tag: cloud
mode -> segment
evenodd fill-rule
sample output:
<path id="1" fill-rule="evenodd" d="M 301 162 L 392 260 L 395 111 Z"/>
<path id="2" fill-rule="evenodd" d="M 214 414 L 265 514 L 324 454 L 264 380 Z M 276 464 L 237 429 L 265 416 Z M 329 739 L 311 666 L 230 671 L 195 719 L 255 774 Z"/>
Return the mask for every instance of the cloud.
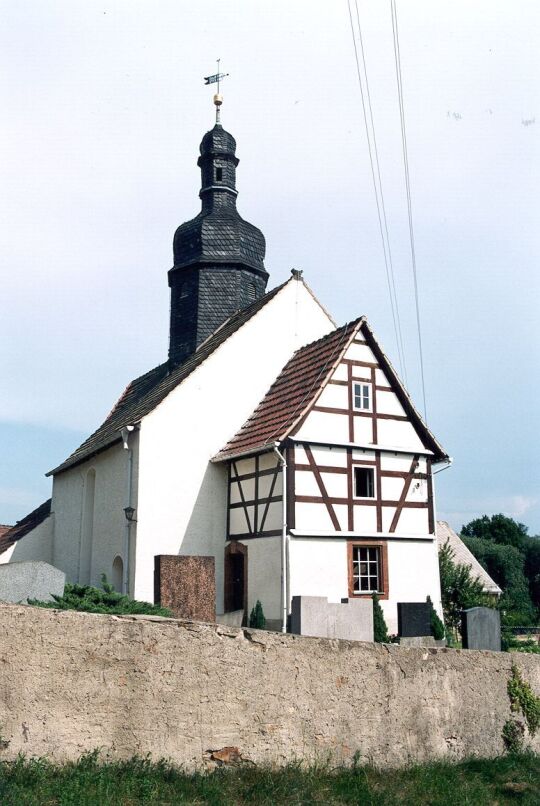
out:
<path id="1" fill-rule="evenodd" d="M 454 530 L 459 531 L 463 525 L 478 517 L 500 513 L 515 519 L 520 519 L 538 505 L 540 498 L 521 494 L 514 494 L 509 496 L 497 497 L 480 497 L 473 502 L 466 502 L 466 508 L 452 511 L 448 510 L 440 510 L 437 514 L 438 519 L 448 521 Z"/>
<path id="2" fill-rule="evenodd" d="M 505 514 L 511 514 L 512 517 L 517 518 L 521 517 L 538 503 L 539 499 L 535 497 L 520 495 L 515 495 L 510 498 L 510 501 L 508 506 L 509 512 L 505 512 Z"/>

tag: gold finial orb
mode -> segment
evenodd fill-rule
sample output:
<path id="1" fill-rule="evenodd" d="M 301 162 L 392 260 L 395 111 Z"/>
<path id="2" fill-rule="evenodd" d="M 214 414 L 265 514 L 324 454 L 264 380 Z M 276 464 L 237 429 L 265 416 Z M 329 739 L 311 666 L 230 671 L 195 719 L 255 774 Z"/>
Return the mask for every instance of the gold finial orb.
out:
<path id="1" fill-rule="evenodd" d="M 221 106 L 223 102 L 223 96 L 218 93 L 213 96 L 213 101 L 216 106 L 217 107 Z"/>

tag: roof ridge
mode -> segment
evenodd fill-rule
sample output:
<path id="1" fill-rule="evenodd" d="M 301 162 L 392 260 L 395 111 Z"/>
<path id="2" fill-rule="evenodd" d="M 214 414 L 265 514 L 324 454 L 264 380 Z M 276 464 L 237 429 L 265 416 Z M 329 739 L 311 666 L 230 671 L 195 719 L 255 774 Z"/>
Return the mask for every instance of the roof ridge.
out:
<path id="1" fill-rule="evenodd" d="M 317 399 L 340 358 L 351 342 L 366 317 L 360 316 L 325 335 L 297 349 L 282 369 L 255 409 L 236 433 L 214 457 L 212 461 L 219 461 L 232 454 L 234 442 L 242 443 L 242 438 L 248 439 L 248 433 L 257 438 L 256 448 L 260 449 L 274 441 L 283 441 L 297 425 Z M 305 372 L 303 379 L 307 386 L 302 393 L 302 381 L 295 380 L 301 367 Z M 310 362 L 312 371 L 314 377 L 310 377 Z M 329 349 L 324 352 L 325 345 L 329 345 Z M 263 422 L 258 422 L 263 414 Z M 302 360 L 307 355 L 308 361 Z M 290 405 L 293 411 L 287 410 Z"/>
<path id="2" fill-rule="evenodd" d="M 226 341 L 244 325 L 281 291 L 294 278 L 290 278 L 244 308 L 238 310 L 193 353 L 177 366 L 169 370 L 169 363 L 165 362 L 150 370 L 130 383 L 111 412 L 92 434 L 60 464 L 46 474 L 47 476 L 62 472 L 109 448 L 121 439 L 120 430 L 122 426 L 138 422 L 157 407 L 166 397 Z M 154 381 L 152 374 L 156 376 Z"/>

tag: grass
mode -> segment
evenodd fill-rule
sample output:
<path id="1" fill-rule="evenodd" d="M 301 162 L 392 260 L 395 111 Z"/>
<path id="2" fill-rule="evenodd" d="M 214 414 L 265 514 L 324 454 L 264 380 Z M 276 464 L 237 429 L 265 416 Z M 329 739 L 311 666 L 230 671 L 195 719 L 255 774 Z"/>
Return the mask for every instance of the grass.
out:
<path id="1" fill-rule="evenodd" d="M 229 769 L 221 768 L 209 773 L 186 774 L 164 761 L 153 763 L 147 759 L 135 758 L 128 762 L 100 763 L 97 752 L 82 757 L 78 762 L 59 767 L 45 760 L 19 759 L 14 763 L 0 762 L 0 803 L 4 806 L 136 806 L 144 804 L 211 804 L 215 806 L 241 806 L 245 804 L 267 804 L 273 806 L 285 804 L 365 804 L 371 806 L 439 806 L 457 804 L 471 806 L 518 804 L 539 806 L 540 802 L 540 757 L 530 754 L 501 757 L 493 760 L 471 759 L 457 764 L 435 763 L 382 772 L 367 766 L 333 770 L 323 767 L 304 769 L 292 764 L 282 770 L 254 767 Z"/>

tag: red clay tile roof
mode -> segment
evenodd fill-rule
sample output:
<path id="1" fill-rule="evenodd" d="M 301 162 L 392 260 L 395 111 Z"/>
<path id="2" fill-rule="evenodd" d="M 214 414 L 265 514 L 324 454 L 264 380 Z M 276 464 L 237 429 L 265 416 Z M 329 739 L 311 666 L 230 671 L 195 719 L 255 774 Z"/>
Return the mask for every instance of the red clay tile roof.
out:
<path id="1" fill-rule="evenodd" d="M 46 501 L 14 525 L 3 532 L 0 531 L 0 554 L 7 550 L 9 547 L 22 538 L 46 519 L 50 515 L 51 509 L 51 498 Z"/>
<path id="2" fill-rule="evenodd" d="M 316 399 L 357 332 L 361 330 L 363 336 L 374 353 L 381 368 L 386 374 L 404 409 L 427 449 L 432 451 L 436 462 L 448 459 L 447 454 L 423 421 L 398 377 L 389 360 L 376 340 L 365 318 L 361 317 L 316 341 L 298 350 L 286 365 L 257 408 L 239 431 L 211 461 L 221 461 L 245 453 L 257 453 L 276 442 L 280 442 L 290 435 Z"/>
<path id="3" fill-rule="evenodd" d="M 313 400 L 326 381 L 364 319 L 359 318 L 316 341 L 298 350 L 286 365 L 261 402 L 241 429 L 214 458 L 215 461 L 221 461 L 238 454 L 251 451 L 256 452 L 285 437 Z"/>
<path id="4" fill-rule="evenodd" d="M 265 296 L 234 314 L 219 327 L 214 334 L 204 341 L 192 355 L 171 371 L 167 362 L 153 369 L 130 383 L 102 425 L 63 462 L 45 475 L 54 475 L 77 465 L 121 440 L 120 429 L 125 426 L 137 423 L 161 403 L 168 394 L 180 384 L 222 344 L 263 308 L 291 279 L 270 291 Z"/>

